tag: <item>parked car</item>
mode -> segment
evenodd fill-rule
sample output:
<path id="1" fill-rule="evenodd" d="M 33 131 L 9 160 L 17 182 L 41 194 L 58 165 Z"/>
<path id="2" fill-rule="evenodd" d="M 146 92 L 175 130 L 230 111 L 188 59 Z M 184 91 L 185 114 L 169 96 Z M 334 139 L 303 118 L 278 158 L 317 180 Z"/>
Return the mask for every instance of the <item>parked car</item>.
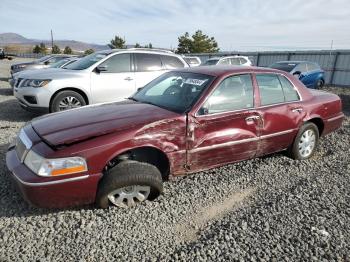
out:
<path id="1" fill-rule="evenodd" d="M 55 112 L 87 105 L 91 104 L 116 101 L 122 100 L 130 96 L 140 88 L 165 72 L 172 69 L 188 67 L 187 63 L 180 56 L 168 51 L 152 49 L 138 49 L 110 50 L 97 52 L 83 58 L 76 62 L 65 67 L 65 70 L 43 70 L 31 73 L 31 75 L 23 79 L 19 78 L 14 88 L 14 94 L 23 108 L 30 111 L 41 112 Z"/>
<path id="2" fill-rule="evenodd" d="M 317 63 L 305 61 L 283 61 L 279 62 L 276 62 L 269 67 L 276 69 L 282 70 L 290 73 L 295 76 L 309 88 L 319 89 L 323 87 L 325 83 L 325 73 Z"/>
<path id="3" fill-rule="evenodd" d="M 19 79 L 23 79 L 30 78 L 31 76 L 34 72 L 32 71 L 39 70 L 45 70 L 53 68 L 64 68 L 70 64 L 78 60 L 80 58 L 76 57 L 70 57 L 68 58 L 62 59 L 56 62 L 49 65 L 48 67 L 44 68 L 33 68 L 35 69 L 21 71 L 13 74 L 11 78 L 10 77 L 9 82 L 12 88 L 13 89 Z M 47 70 L 46 73 L 48 72 Z"/>
<path id="4" fill-rule="evenodd" d="M 319 139 L 340 127 L 344 117 L 340 98 L 336 95 L 316 90 L 307 89 L 301 82 L 288 73 L 276 70 L 251 67 L 195 67 L 167 72 L 148 84 L 127 100 L 85 107 L 36 118 L 21 129 L 17 138 L 9 147 L 6 157 L 7 166 L 20 191 L 25 199 L 34 205 L 42 207 L 62 207 L 96 202 L 98 206 L 105 208 L 111 205 L 122 207 L 130 207 L 149 199 L 155 199 L 163 190 L 163 181 L 172 177 L 196 172 L 223 165 L 285 150 L 291 158 L 301 160 L 310 158 L 315 152 Z"/>
<path id="5" fill-rule="evenodd" d="M 201 61 L 199 57 L 195 56 L 185 56 L 183 57 L 186 62 L 187 62 L 190 67 L 198 66 L 201 65 Z"/>
<path id="6" fill-rule="evenodd" d="M 53 55 L 48 55 L 36 60 L 29 62 L 18 63 L 13 65 L 12 65 L 10 70 L 11 76 L 16 73 L 25 70 L 36 69 L 40 69 L 49 67 L 50 65 L 59 61 L 67 58 L 72 57 L 72 55 L 58 54 L 51 54 Z"/>
<path id="7" fill-rule="evenodd" d="M 226 56 L 224 57 L 214 57 L 207 60 L 203 65 L 207 66 L 216 65 L 226 65 L 251 66 L 252 64 L 248 57 L 244 56 Z"/>

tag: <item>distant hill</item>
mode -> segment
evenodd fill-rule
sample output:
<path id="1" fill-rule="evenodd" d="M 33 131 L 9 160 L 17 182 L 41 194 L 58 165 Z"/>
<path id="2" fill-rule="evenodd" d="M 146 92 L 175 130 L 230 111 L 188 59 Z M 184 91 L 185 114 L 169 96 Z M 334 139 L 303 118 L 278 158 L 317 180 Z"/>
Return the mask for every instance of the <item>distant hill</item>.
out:
<path id="1" fill-rule="evenodd" d="M 27 47 L 30 46 L 34 46 L 38 44 L 43 43 L 48 47 L 52 46 L 51 45 L 51 41 L 47 40 L 29 39 L 21 35 L 14 33 L 0 33 L 0 46 L 7 46 L 11 45 L 22 46 L 22 45 Z M 106 45 L 101 45 L 88 43 L 72 40 L 54 40 L 54 44 L 59 45 L 60 49 L 64 49 L 66 45 L 67 46 L 71 47 L 74 51 L 83 51 L 91 48 L 97 51 L 106 49 L 110 48 Z"/>

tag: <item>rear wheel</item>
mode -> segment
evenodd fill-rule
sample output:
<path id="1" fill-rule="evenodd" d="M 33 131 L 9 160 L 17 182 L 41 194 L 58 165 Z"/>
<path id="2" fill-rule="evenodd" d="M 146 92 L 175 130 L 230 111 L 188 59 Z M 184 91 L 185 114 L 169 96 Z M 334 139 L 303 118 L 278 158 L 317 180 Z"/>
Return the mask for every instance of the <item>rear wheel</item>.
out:
<path id="1" fill-rule="evenodd" d="M 112 205 L 124 208 L 130 208 L 148 199 L 152 200 L 153 199 L 163 192 L 162 177 L 160 172 L 156 167 L 150 164 L 127 160 L 120 163 L 108 171 L 102 179 L 99 185 L 96 201 L 97 205 L 102 208 L 106 208 L 111 205 Z"/>
<path id="2" fill-rule="evenodd" d="M 80 107 L 86 105 L 86 102 L 82 95 L 74 91 L 68 90 L 64 91 L 62 91 L 57 94 L 56 95 L 52 101 L 50 108 L 50 112 L 57 112 Z"/>
<path id="3" fill-rule="evenodd" d="M 318 143 L 319 137 L 319 131 L 316 125 L 312 123 L 308 122 L 310 123 L 305 123 L 300 129 L 294 141 L 294 142 L 288 151 L 288 155 L 293 159 L 302 160 L 310 158 L 314 153 Z"/>
<path id="4" fill-rule="evenodd" d="M 320 79 L 316 82 L 316 89 L 321 89 L 324 85 L 324 80 Z"/>

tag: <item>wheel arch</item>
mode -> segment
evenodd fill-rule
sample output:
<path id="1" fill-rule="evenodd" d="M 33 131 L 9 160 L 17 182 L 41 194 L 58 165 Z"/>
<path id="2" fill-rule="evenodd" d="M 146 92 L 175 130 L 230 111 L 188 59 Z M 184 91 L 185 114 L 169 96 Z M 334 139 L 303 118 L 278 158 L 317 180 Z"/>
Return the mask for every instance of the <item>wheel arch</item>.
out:
<path id="1" fill-rule="evenodd" d="M 321 117 L 317 116 L 313 117 L 312 117 L 306 120 L 304 123 L 312 123 L 316 125 L 318 129 L 319 133 L 319 136 L 322 136 L 324 129 L 324 122 Z"/>
<path id="2" fill-rule="evenodd" d="M 58 90 L 51 96 L 49 106 L 51 109 L 53 99 L 58 95 L 56 94 L 58 94 L 63 91 L 74 91 L 78 93 L 83 96 L 83 97 L 85 101 L 87 106 L 89 103 L 89 99 L 86 93 L 82 90 L 78 88 L 74 87 L 66 87 Z"/>
<path id="3" fill-rule="evenodd" d="M 133 160 L 148 163 L 153 165 L 157 167 L 161 174 L 163 180 L 168 180 L 170 172 L 170 160 L 167 154 L 158 148 L 153 146 L 147 145 L 128 149 L 117 153 L 111 157 L 109 161 L 105 164 L 104 168 L 103 173 L 108 170 L 112 168 L 121 162 L 125 160 Z"/>

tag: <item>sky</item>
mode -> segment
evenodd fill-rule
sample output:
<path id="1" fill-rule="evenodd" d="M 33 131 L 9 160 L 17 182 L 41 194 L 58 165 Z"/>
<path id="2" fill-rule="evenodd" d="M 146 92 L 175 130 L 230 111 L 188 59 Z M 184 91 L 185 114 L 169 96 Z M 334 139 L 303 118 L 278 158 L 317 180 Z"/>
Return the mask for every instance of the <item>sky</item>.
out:
<path id="1" fill-rule="evenodd" d="M 128 45 L 137 43 L 144 45 L 151 42 L 154 47 L 176 48 L 178 43 L 178 37 L 186 32 L 192 34 L 200 28 L 205 34 L 215 37 L 222 51 L 230 51 L 234 50 L 245 51 L 319 49 L 330 49 L 333 39 L 333 49 L 350 49 L 350 0 L 344 0 L 209 0 L 105 0 L 101 1 L 93 0 L 0 0 L 0 33 L 11 32 L 17 33 L 31 39 L 50 39 L 50 32 L 52 28 L 55 39 L 74 40 L 100 44 L 106 44 L 116 35 L 124 37 Z"/>

